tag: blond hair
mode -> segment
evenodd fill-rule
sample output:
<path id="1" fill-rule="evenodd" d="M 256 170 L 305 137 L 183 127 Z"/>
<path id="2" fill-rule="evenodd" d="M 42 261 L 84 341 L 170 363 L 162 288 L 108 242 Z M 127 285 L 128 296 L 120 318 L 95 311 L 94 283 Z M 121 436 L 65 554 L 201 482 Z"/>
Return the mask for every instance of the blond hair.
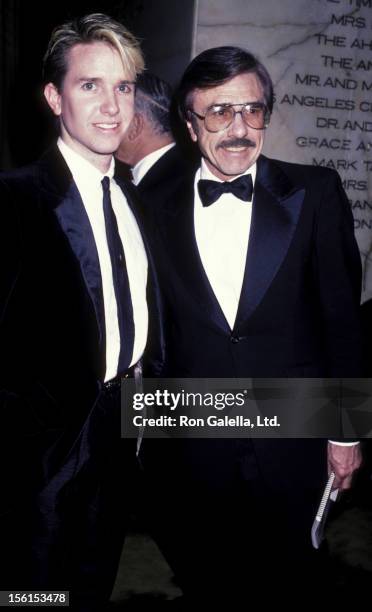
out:
<path id="1" fill-rule="evenodd" d="M 94 13 L 65 23 L 55 28 L 52 33 L 43 61 L 43 77 L 44 83 L 52 82 L 60 90 L 68 68 L 68 51 L 77 44 L 89 44 L 95 42 L 106 42 L 118 51 L 122 61 L 124 69 L 133 81 L 144 69 L 144 60 L 138 39 L 120 23 L 105 14 Z"/>

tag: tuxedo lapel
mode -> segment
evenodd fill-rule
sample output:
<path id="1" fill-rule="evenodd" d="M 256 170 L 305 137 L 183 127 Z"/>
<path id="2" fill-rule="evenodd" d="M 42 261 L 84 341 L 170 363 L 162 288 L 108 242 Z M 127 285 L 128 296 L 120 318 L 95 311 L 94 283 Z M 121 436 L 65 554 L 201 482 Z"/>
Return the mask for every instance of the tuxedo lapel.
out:
<path id="1" fill-rule="evenodd" d="M 99 348 L 102 359 L 104 359 L 105 349 L 104 307 L 102 281 L 98 254 L 91 226 L 79 192 L 66 163 L 56 147 L 43 157 L 41 162 L 43 171 L 42 178 L 45 200 L 52 209 L 61 229 L 68 240 L 71 249 L 79 264 L 81 275 L 93 307 L 98 330 Z M 106 367 L 103 362 L 100 367 Z"/>
<path id="2" fill-rule="evenodd" d="M 196 241 L 194 218 L 194 181 L 186 181 L 178 191 L 178 195 L 172 197 L 166 207 L 165 221 L 161 229 L 164 234 L 164 243 L 168 248 L 169 266 L 173 266 L 174 271 L 180 278 L 182 285 L 196 303 L 199 310 L 201 306 L 209 320 L 225 331 L 229 332 L 230 328 L 211 286 L 202 263 Z"/>
<path id="3" fill-rule="evenodd" d="M 262 156 L 258 162 L 257 175 L 254 193 L 251 226 L 243 284 L 236 321 L 235 328 L 239 328 L 251 315 L 262 300 L 273 280 L 287 253 L 297 225 L 305 193 L 304 189 L 294 188 L 285 175 L 273 162 Z"/>

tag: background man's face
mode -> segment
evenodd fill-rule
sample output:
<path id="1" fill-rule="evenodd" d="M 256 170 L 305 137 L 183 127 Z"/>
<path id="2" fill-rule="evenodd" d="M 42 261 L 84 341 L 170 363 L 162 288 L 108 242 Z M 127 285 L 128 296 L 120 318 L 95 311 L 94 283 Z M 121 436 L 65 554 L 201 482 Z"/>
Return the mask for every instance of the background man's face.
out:
<path id="1" fill-rule="evenodd" d="M 70 147 L 105 173 L 110 162 L 112 153 L 117 150 L 133 116 L 134 98 L 134 86 L 127 82 L 133 80 L 126 74 L 119 54 L 115 48 L 103 41 L 89 44 L 76 44 L 68 53 L 68 70 L 60 91 L 57 91 L 53 84 L 46 85 L 45 96 L 54 113 L 60 117 L 61 137 Z"/>
<path id="2" fill-rule="evenodd" d="M 262 150 L 265 131 L 253 129 L 245 124 L 240 114 L 236 114 L 234 120 L 230 126 L 219 132 L 208 132 L 203 121 L 194 116 L 195 126 L 188 120 L 187 125 L 192 139 L 197 142 L 202 155 L 205 159 L 207 166 L 214 175 L 225 181 L 243 173 L 256 161 Z M 208 108 L 213 105 L 226 103 L 235 104 L 250 102 L 264 102 L 264 97 L 262 87 L 256 75 L 251 73 L 244 73 L 233 78 L 221 85 L 213 88 L 194 91 L 192 101 L 191 108 L 197 113 L 204 116 Z"/>

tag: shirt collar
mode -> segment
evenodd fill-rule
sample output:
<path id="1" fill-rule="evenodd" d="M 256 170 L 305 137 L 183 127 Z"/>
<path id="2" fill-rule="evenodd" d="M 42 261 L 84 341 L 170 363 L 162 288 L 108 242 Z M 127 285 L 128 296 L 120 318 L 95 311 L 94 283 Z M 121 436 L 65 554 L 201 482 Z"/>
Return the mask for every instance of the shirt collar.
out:
<path id="1" fill-rule="evenodd" d="M 203 157 L 201 161 L 200 175 L 200 179 L 213 180 L 219 182 L 224 182 L 212 173 L 205 162 Z M 255 163 L 248 168 L 245 172 L 240 175 L 234 176 L 229 180 L 235 180 L 241 176 L 251 174 L 253 187 L 254 187 L 255 183 L 257 168 L 257 164 Z"/>
<path id="2" fill-rule="evenodd" d="M 101 182 L 104 176 L 108 176 L 110 179 L 114 176 L 115 164 L 114 158 L 112 155 L 110 166 L 107 172 L 103 173 L 84 158 L 73 150 L 59 136 L 57 143 L 57 145 L 69 168 L 77 185 L 82 184 L 95 185 Z"/>
<path id="3" fill-rule="evenodd" d="M 164 154 L 173 147 L 175 146 L 175 142 L 173 142 L 150 153 L 141 159 L 132 169 L 133 178 L 133 182 L 136 186 L 141 181 L 144 176 L 149 170 L 161 157 Z"/>

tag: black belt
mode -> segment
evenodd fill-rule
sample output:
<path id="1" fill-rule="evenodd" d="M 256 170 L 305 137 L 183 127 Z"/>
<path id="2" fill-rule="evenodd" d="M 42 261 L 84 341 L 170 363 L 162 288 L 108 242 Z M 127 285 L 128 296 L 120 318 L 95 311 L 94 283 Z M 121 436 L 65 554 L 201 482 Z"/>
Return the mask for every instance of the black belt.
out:
<path id="1" fill-rule="evenodd" d="M 134 385 L 137 392 L 143 392 L 142 365 L 141 359 L 138 362 L 126 370 L 125 372 L 111 380 L 102 383 L 101 390 L 106 397 L 116 400 L 120 399 L 121 386 L 124 379 L 134 379 Z M 143 426 L 139 428 L 136 447 L 136 455 L 138 457 L 144 432 L 144 428 Z"/>
<path id="2" fill-rule="evenodd" d="M 134 378 L 136 373 L 141 366 L 140 362 L 138 362 L 132 366 L 125 371 L 121 375 L 102 383 L 102 389 L 107 391 L 112 392 L 120 389 L 123 379 Z"/>

